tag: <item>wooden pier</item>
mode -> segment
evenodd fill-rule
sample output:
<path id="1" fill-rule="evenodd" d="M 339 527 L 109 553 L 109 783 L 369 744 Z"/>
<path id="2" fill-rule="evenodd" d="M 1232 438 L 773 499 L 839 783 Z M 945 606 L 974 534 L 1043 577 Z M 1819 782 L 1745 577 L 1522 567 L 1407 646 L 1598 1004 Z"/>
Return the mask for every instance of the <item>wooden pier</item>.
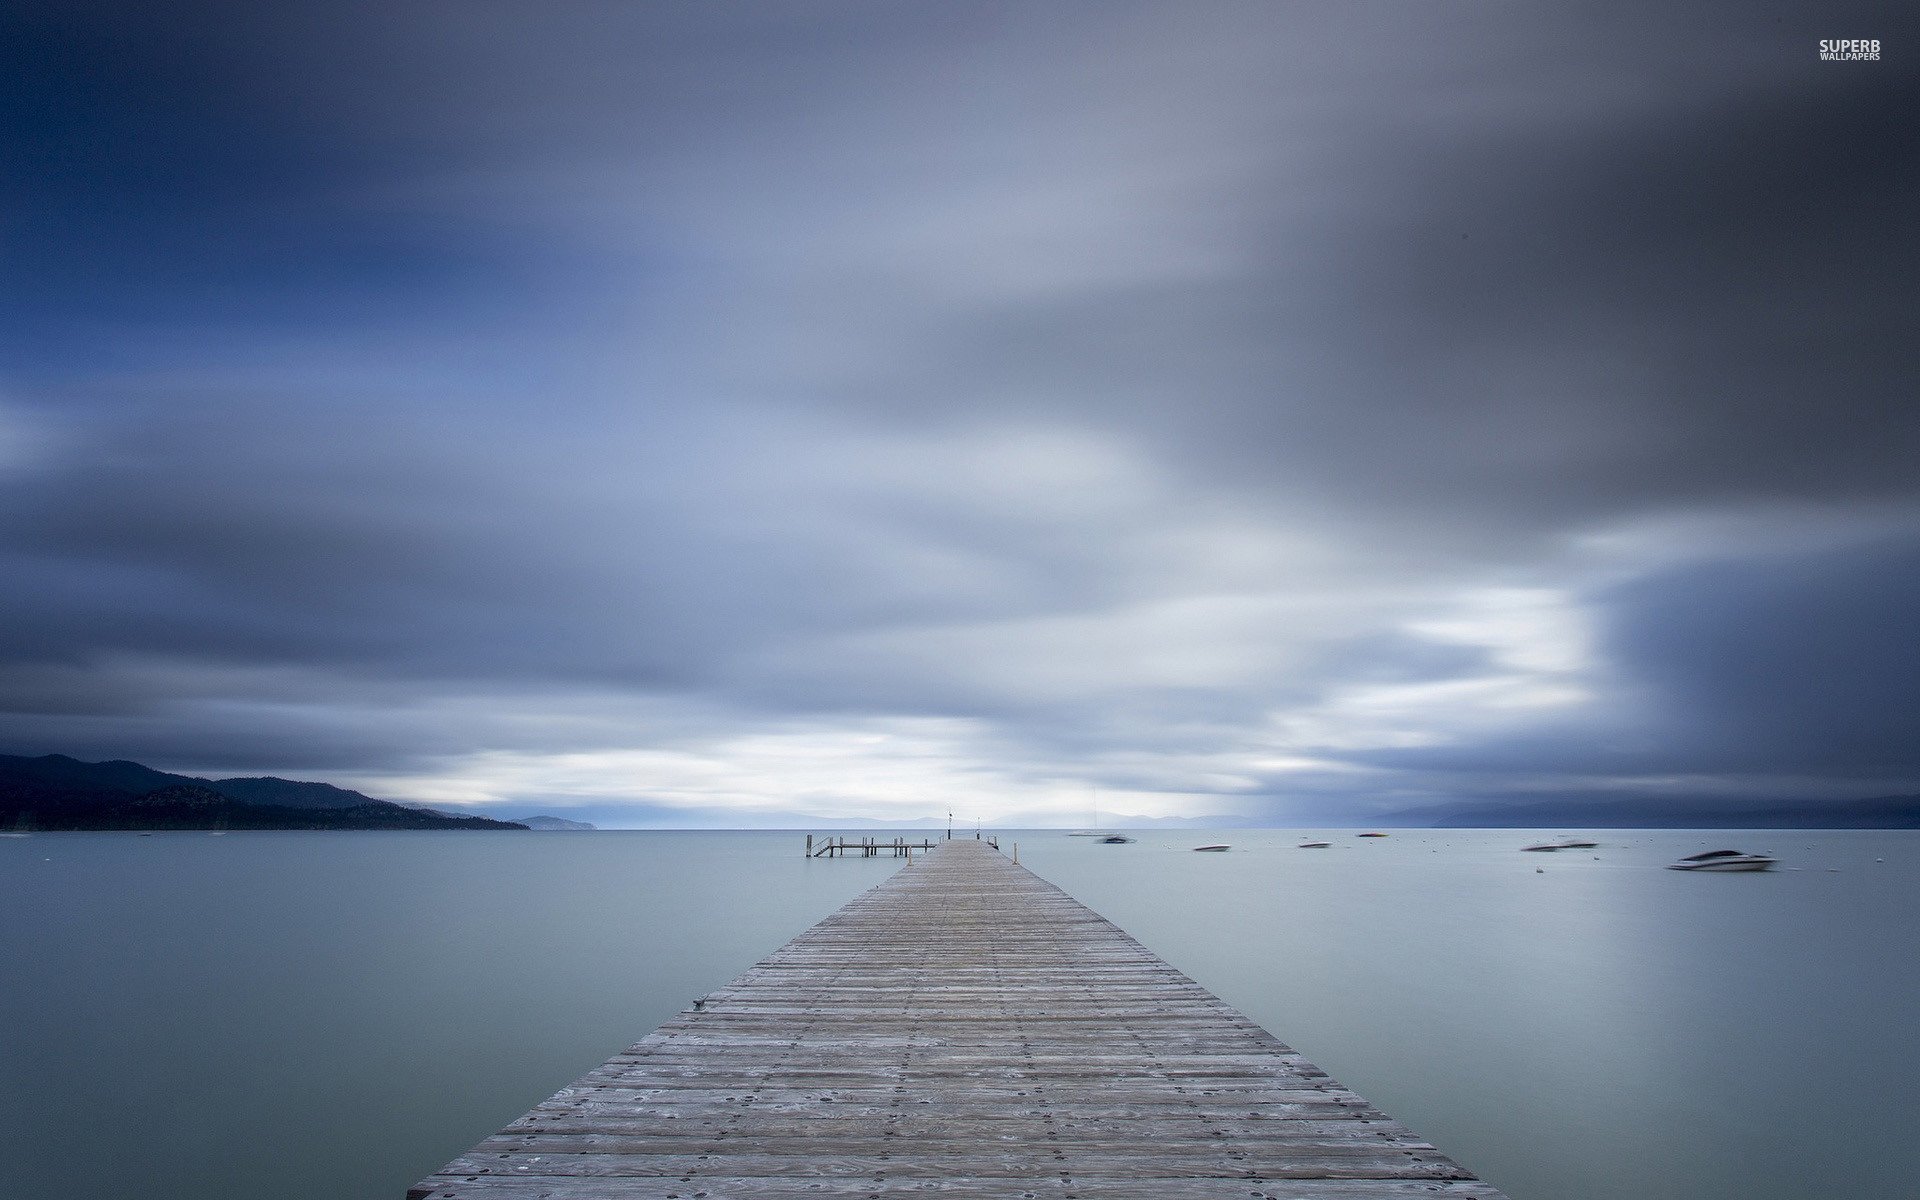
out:
<path id="1" fill-rule="evenodd" d="M 805 856 L 809 858 L 850 856 L 867 857 L 910 857 L 913 850 L 931 852 L 938 844 L 929 836 L 917 841 L 899 836 L 889 839 L 829 835 L 818 837 L 810 834 L 806 837 Z M 983 839 L 990 847 L 998 848 L 996 838 L 990 836 Z"/>
<path id="2" fill-rule="evenodd" d="M 1119 929 L 979 840 L 946 841 L 409 1191 L 410 1200 L 874 1200 L 911 1195 L 954 1200 L 1156 1200 L 1165 1196 L 1249 1200 L 1503 1200 L 1500 1193 L 1376 1110 Z"/>

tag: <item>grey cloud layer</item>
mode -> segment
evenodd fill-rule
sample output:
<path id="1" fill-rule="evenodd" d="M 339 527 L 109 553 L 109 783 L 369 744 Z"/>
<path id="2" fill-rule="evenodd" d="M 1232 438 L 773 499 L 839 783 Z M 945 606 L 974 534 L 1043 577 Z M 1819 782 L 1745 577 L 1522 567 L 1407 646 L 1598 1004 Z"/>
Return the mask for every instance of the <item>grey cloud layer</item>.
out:
<path id="1" fill-rule="evenodd" d="M 31 66 L 11 84 L 24 176 L 12 259 L 39 299 L 21 302 L 0 409 L 0 693 L 9 749 L 142 758 L 187 769 L 459 774 L 474 757 L 673 748 L 720 761 L 756 730 L 864 730 L 893 721 L 954 722 L 953 756 L 1035 784 L 1085 779 L 1237 810 L 1696 779 L 1753 791 L 1919 785 L 1897 615 L 1914 595 L 1920 411 L 1907 301 L 1916 278 L 1911 66 L 1818 64 L 1811 41 L 1852 20 L 1894 43 L 1886 14 L 1477 14 L 1448 22 L 1409 8 L 976 5 L 431 9 L 200 6 L 163 29 L 140 10 L 43 8 L 20 28 Z"/>

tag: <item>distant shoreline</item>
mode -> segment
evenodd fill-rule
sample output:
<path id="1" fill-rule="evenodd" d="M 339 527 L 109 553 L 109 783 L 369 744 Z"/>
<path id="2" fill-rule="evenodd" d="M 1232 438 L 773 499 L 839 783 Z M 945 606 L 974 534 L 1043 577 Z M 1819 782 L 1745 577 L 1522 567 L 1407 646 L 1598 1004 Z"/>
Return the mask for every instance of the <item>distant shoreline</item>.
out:
<path id="1" fill-rule="evenodd" d="M 220 832 L 228 830 L 329 830 L 456 829 L 528 831 L 528 825 L 476 816 L 457 816 L 380 800 L 328 784 L 261 777 L 212 780 L 157 771 L 128 760 L 88 763 L 60 755 L 29 757 L 0 755 L 0 831 L 27 832 Z"/>

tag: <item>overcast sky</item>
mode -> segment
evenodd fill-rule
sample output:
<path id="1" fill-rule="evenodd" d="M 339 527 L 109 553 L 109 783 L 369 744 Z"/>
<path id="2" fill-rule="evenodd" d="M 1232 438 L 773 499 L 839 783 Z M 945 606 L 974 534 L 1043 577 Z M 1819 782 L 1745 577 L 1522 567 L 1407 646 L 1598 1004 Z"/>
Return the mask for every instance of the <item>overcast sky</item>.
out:
<path id="1" fill-rule="evenodd" d="M 1920 366 L 1915 19 L 1896 6 L 907 2 L 92 4 L 9 5 L 0 230 L 0 752 L 131 759 L 196 774 L 318 777 L 396 799 L 589 814 L 604 825 L 762 820 L 788 813 L 1086 823 L 1094 811 L 1315 822 L 1436 804 L 1578 796 L 1858 797 L 1920 790 Z M 1820 62 L 1819 39 L 1880 38 L 1879 62 Z"/>

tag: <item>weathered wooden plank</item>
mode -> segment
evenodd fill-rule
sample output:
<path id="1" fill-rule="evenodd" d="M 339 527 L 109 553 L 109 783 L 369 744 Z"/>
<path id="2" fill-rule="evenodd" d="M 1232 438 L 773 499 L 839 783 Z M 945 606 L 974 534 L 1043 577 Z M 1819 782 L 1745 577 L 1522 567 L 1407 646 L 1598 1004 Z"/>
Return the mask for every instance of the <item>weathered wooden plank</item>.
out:
<path id="1" fill-rule="evenodd" d="M 533 1111 L 542 1111 L 549 1104 L 560 1106 L 579 1101 L 601 1101 L 610 1104 L 642 1103 L 650 1100 L 678 1104 L 744 1101 L 765 1103 L 783 1101 L 812 1104 L 820 1098 L 817 1089 L 793 1087 L 776 1079 L 760 1081 L 752 1087 L 724 1088 L 682 1083 L 669 1086 L 575 1082 Z M 916 1094 L 906 1098 L 912 1102 L 960 1104 L 974 1102 L 993 1108 L 1005 1107 L 1013 1097 L 1045 1098 L 1053 1107 L 1106 1106 L 1124 1098 L 1130 1106 L 1157 1104 L 1192 1106 L 1194 1100 L 1184 1092 L 1129 1093 L 1110 1087 L 1041 1087 L 988 1086 L 934 1096 Z M 1238 1089 L 1231 1098 L 1209 1105 L 1215 1108 L 1257 1110 L 1262 1106 L 1323 1103 L 1365 1106 L 1365 1100 L 1331 1082 L 1307 1086 Z M 834 1090 L 834 1098 L 848 1104 L 877 1103 L 898 1106 L 903 1101 L 896 1087 Z"/>
<path id="2" fill-rule="evenodd" d="M 1175 1141 L 1219 1139 L 1264 1140 L 1391 1137 L 1411 1142 L 1419 1139 L 1386 1118 L 1363 1120 L 1321 1113 L 1285 1120 L 1267 1120 L 1243 1114 L 1161 1110 L 1148 1117 L 1126 1114 L 1097 1117 L 1078 1114 L 1071 1123 L 1060 1123 L 1059 1136 L 1081 1146 L 1110 1141 L 1140 1142 L 1142 1138 Z M 918 1143 L 959 1137 L 992 1141 L 1028 1137 L 1035 1121 L 1049 1110 L 1031 1109 L 1018 1112 L 971 1112 L 957 1133 L 952 1110 L 888 1111 L 875 1109 L 861 1116 L 837 1117 L 755 1111 L 755 1135 L 770 1138 L 810 1137 L 852 1141 L 871 1137 L 878 1131 L 889 1137 L 909 1137 Z M 626 1114 L 576 1110 L 538 1119 L 523 1118 L 486 1143 L 548 1146 L 554 1137 L 614 1137 L 657 1138 L 671 1136 L 698 1137 L 708 1130 L 732 1129 L 737 1114 L 711 1110 L 698 1116 L 676 1117 L 671 1125 L 656 1116 L 637 1118 Z"/>
<path id="3" fill-rule="evenodd" d="M 1251 1121 L 1338 1117 L 1385 1118 L 1353 1092 L 1300 1090 L 1258 1094 L 1153 1096 L 1140 1091 L 1125 1097 L 1107 1092 L 1033 1092 L 1022 1089 L 988 1089 L 914 1098 L 903 1105 L 894 1089 L 836 1093 L 831 1114 L 820 1105 L 820 1093 L 803 1089 L 759 1089 L 753 1092 L 694 1089 L 576 1089 L 536 1107 L 519 1121 L 551 1121 L 576 1113 L 602 1119 L 649 1116 L 695 1117 L 728 1116 L 748 1105 L 761 1114 L 800 1108 L 819 1121 L 919 1111 L 937 1116 L 964 1114 L 972 1121 L 988 1121 L 996 1116 L 1051 1112 L 1062 1119 L 1101 1119 L 1108 1116 L 1135 1119 L 1221 1119 L 1244 1116 Z"/>
<path id="4" fill-rule="evenodd" d="M 1034 1175 L 1072 1173 L 1068 1162 L 1042 1146 L 1023 1153 L 982 1146 L 969 1152 L 927 1153 L 905 1148 L 898 1154 L 853 1154 L 816 1143 L 807 1150 L 786 1155 L 748 1152 L 718 1145 L 708 1154 L 623 1154 L 465 1155 L 448 1164 L 442 1175 L 484 1175 L 615 1176 L 729 1178 L 739 1175 L 761 1178 L 940 1178 L 956 1174 L 979 1178 L 1025 1179 Z M 1471 1178 L 1469 1173 L 1438 1154 L 1385 1150 L 1372 1154 L 1331 1153 L 1315 1149 L 1302 1152 L 1141 1153 L 1107 1158 L 1098 1169 L 1125 1178 L 1175 1180 L 1198 1178 L 1275 1179 L 1318 1178 L 1383 1179 Z M 752 1147 L 751 1139 L 742 1138 L 741 1147 Z"/>
<path id="5" fill-rule="evenodd" d="M 1290 1127 L 1255 1130 L 1207 1123 L 1183 1130 L 1161 1122 L 1141 1122 L 1128 1129 L 1053 1128 L 1058 1124 L 1036 1115 L 1025 1121 L 1003 1121 L 994 1125 L 933 1123 L 918 1130 L 882 1120 L 817 1128 L 804 1121 L 771 1122 L 755 1119 L 750 1131 L 753 1147 L 767 1153 L 789 1153 L 788 1146 L 799 1146 L 801 1153 L 818 1154 L 822 1139 L 831 1138 L 838 1149 L 851 1153 L 894 1153 L 900 1138 L 911 1139 L 916 1152 L 939 1148 L 961 1154 L 971 1147 L 1003 1147 L 1010 1142 L 1028 1144 L 1037 1135 L 1073 1147 L 1118 1155 L 1188 1152 L 1194 1147 L 1230 1143 L 1237 1147 L 1300 1146 L 1332 1153 L 1371 1152 L 1385 1145 L 1414 1151 L 1434 1148 L 1402 1129 L 1382 1129 L 1365 1122 L 1289 1123 Z M 610 1155 L 706 1153 L 715 1141 L 742 1133 L 732 1122 L 681 1123 L 670 1132 L 652 1130 L 615 1133 L 600 1129 L 511 1129 L 486 1140 L 469 1153 L 606 1154 Z"/>
<path id="6" fill-rule="evenodd" d="M 1057 1175 L 1014 1181 L 956 1176 L 939 1179 L 809 1179 L 802 1193 L 794 1193 L 791 1179 L 740 1177 L 683 1182 L 676 1179 L 538 1176 L 486 1176 L 458 1182 L 459 1190 L 415 1191 L 409 1195 L 424 1200 L 517 1200 L 531 1195 L 547 1200 L 784 1200 L 797 1194 L 821 1200 L 921 1197 L 957 1200 L 1169 1200 L 1168 1181 L 1075 1176 L 1063 1180 Z M 1181 1200 L 1499 1200 L 1499 1194 L 1477 1180 L 1287 1180 L 1283 1185 L 1235 1179 L 1180 1180 L 1177 1193 Z"/>
<path id="7" fill-rule="evenodd" d="M 568 1200 L 927 1196 L 1137 1200 L 1174 1195 L 1262 1200 L 1397 1200 L 1410 1196 L 1496 1200 L 1503 1197 L 1097 915 L 979 842 L 951 842 L 915 862 L 417 1185 L 409 1195 L 434 1200 Z"/>

